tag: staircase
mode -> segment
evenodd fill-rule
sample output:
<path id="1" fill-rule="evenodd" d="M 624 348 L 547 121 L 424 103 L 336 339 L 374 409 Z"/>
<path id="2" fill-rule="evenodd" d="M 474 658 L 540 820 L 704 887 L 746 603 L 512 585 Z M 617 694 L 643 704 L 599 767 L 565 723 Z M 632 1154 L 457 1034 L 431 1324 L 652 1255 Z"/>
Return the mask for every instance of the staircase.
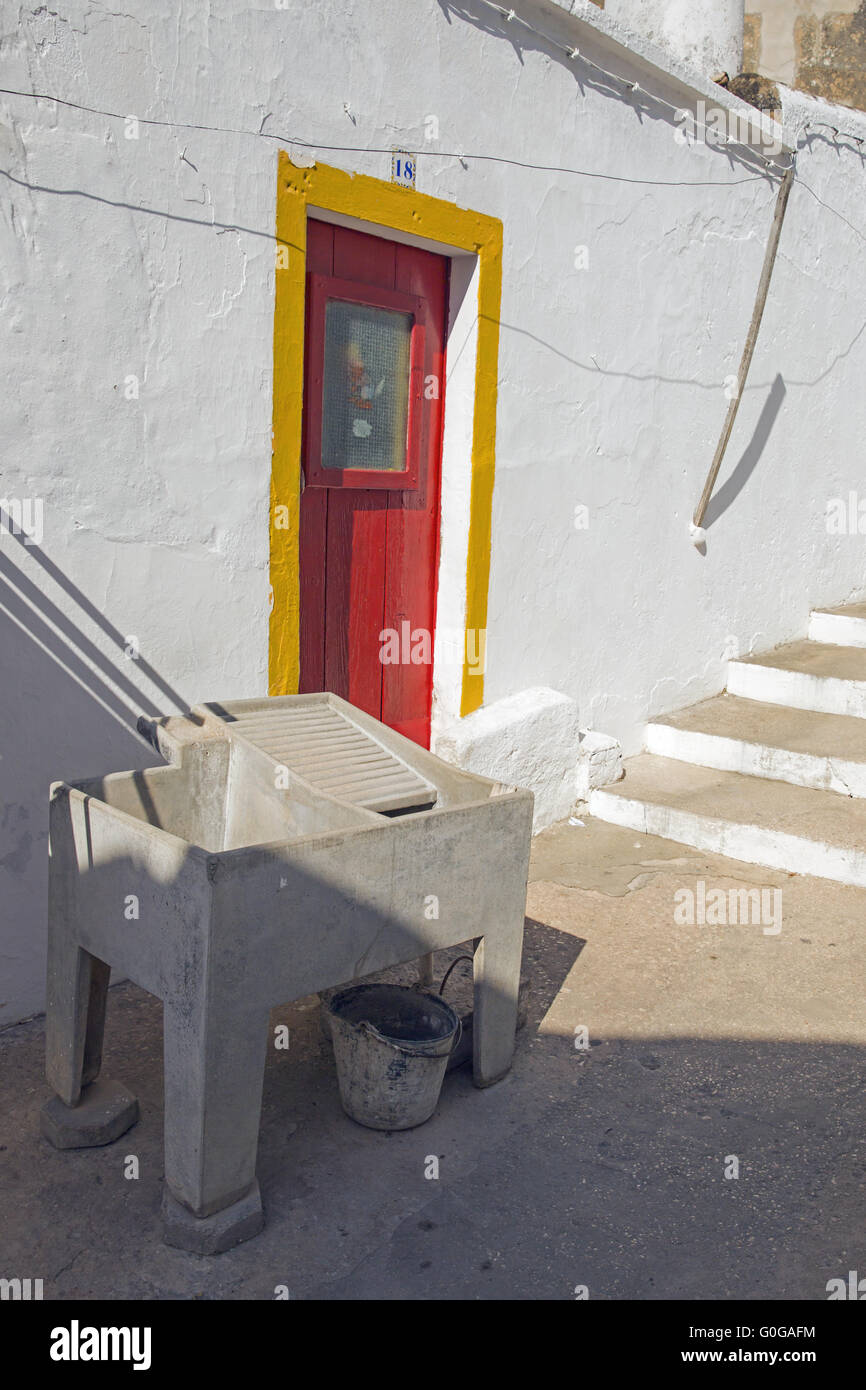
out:
<path id="1" fill-rule="evenodd" d="M 645 752 L 626 761 L 623 781 L 591 792 L 589 810 L 596 818 L 739 860 L 866 887 L 866 604 L 813 611 L 807 639 L 782 646 L 769 653 L 730 661 L 726 692 L 668 717 L 654 719 L 646 728 Z"/>

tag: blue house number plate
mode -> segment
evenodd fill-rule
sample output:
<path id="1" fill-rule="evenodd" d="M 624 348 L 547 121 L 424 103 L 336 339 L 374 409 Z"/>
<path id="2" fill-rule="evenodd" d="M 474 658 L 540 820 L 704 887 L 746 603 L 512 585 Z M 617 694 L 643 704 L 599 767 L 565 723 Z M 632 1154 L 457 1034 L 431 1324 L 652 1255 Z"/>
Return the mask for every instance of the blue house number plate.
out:
<path id="1" fill-rule="evenodd" d="M 416 163 L 415 156 L 398 149 L 392 150 L 391 181 L 406 187 L 414 188 L 416 180 Z"/>

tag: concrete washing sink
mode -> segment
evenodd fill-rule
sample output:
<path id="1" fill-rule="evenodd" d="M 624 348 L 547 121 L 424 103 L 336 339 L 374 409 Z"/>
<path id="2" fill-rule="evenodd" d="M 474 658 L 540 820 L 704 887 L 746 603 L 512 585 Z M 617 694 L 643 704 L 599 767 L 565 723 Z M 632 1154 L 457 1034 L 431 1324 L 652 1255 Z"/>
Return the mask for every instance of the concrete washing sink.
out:
<path id="1" fill-rule="evenodd" d="M 47 1078 L 56 1094 L 42 1109 L 42 1133 L 60 1149 L 110 1143 L 138 1119 L 137 1101 L 121 1084 L 100 1078 L 102 1039 L 110 968 L 161 998 L 165 1007 L 165 1240 L 198 1253 L 216 1253 L 256 1234 L 265 1223 L 255 1169 L 270 1008 L 475 938 L 473 1064 L 475 1085 L 491 1085 L 508 1070 L 513 1056 L 533 795 L 453 768 L 332 694 L 323 693 L 196 706 L 189 714 L 139 722 L 169 764 L 51 789 L 47 1041 Z"/>

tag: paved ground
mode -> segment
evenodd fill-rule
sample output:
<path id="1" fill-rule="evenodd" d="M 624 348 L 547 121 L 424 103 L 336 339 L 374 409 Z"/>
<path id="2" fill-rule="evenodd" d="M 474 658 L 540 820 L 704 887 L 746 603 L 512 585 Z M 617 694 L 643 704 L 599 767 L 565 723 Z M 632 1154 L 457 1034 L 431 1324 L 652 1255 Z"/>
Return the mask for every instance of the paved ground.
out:
<path id="1" fill-rule="evenodd" d="M 124 1080 L 139 1096 L 143 1115 L 136 1128 L 108 1149 L 59 1153 L 38 1137 L 38 1109 L 44 1097 L 41 1019 L 0 1034 L 0 1277 L 43 1278 L 45 1298 L 271 1299 L 282 1284 L 295 1299 L 573 1299 L 578 1285 L 600 1299 L 824 1299 L 828 1279 L 866 1268 L 866 1008 L 864 890 L 756 869 L 589 820 L 548 831 L 535 843 L 526 954 L 533 995 L 512 1074 L 491 1090 L 475 1091 L 467 1068 L 448 1075 L 436 1117 L 418 1130 L 387 1135 L 361 1129 L 343 1115 L 316 999 L 302 1001 L 274 1016 L 291 1027 L 291 1049 L 273 1055 L 267 1070 L 259 1171 L 268 1224 L 262 1236 L 221 1257 L 201 1258 L 163 1246 L 158 1215 L 162 1185 L 161 1007 L 135 986 L 121 985 L 111 993 L 104 1073 Z M 782 931 L 766 935 L 761 925 L 679 925 L 688 904 L 673 894 L 700 881 L 712 888 L 782 888 Z M 123 1177 L 128 1155 L 139 1159 L 139 1180 Z M 439 1157 L 439 1180 L 424 1178 L 430 1154 Z M 589 1048 L 575 1048 L 575 1028 L 588 1028 Z"/>

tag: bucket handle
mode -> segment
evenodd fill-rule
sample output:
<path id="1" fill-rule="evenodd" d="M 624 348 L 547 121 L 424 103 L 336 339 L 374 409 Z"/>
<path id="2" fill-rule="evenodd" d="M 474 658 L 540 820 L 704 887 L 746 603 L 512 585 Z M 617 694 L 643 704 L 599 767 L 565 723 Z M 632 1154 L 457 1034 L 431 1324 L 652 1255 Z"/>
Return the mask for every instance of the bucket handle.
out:
<path id="1" fill-rule="evenodd" d="M 442 996 L 444 993 L 445 986 L 452 972 L 458 964 L 464 961 L 474 964 L 474 957 L 467 954 L 462 954 L 455 958 L 449 966 L 445 974 L 439 987 L 438 993 Z"/>
<path id="2" fill-rule="evenodd" d="M 425 1051 L 414 1049 L 385 1036 L 371 1023 L 367 1020 L 361 1021 L 357 1026 L 402 1055 L 420 1059 L 435 1060 L 440 1060 L 443 1055 L 450 1056 L 458 1045 L 462 1037 L 463 1029 L 462 1021 L 457 1014 L 457 1029 L 448 1054 L 431 1054 Z"/>

